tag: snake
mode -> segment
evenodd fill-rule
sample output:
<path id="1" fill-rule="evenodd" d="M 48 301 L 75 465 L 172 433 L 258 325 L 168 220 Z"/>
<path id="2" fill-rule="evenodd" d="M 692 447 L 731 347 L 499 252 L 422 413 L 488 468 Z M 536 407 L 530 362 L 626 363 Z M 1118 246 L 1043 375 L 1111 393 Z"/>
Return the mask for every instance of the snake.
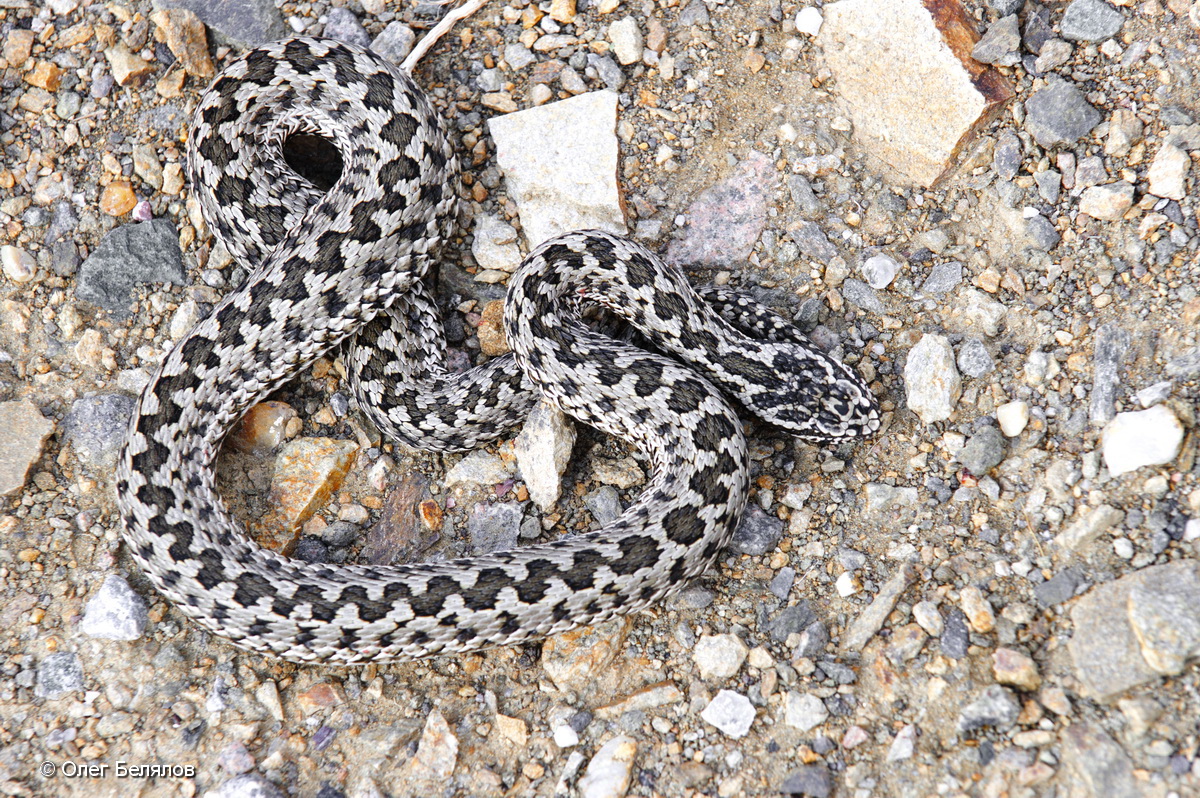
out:
<path id="1" fill-rule="evenodd" d="M 301 37 L 260 45 L 228 63 L 197 100 L 187 144 L 187 175 L 208 226 L 249 275 L 165 354 L 136 402 L 114 480 L 127 552 L 157 591 L 193 622 L 242 649 L 299 663 L 342 665 L 413 660 L 529 641 L 638 611 L 661 600 L 712 566 L 734 533 L 749 493 L 749 457 L 739 409 L 816 443 L 844 441 L 872 434 L 881 424 L 878 402 L 859 374 L 810 343 L 786 318 L 724 287 L 693 291 L 685 275 L 640 244 L 600 230 L 570 232 L 535 247 L 510 277 L 502 322 L 512 352 L 459 373 L 447 368 L 440 313 L 430 285 L 458 217 L 457 163 L 450 140 L 429 99 L 407 74 L 368 49 L 331 39 Z M 214 463 L 224 438 L 245 412 L 342 343 L 353 395 L 368 418 L 401 443 L 441 451 L 466 451 L 506 435 L 540 399 L 593 428 L 629 442 L 649 463 L 646 485 L 620 516 L 592 531 L 468 558 L 391 565 L 331 564 L 300 561 L 257 545 L 228 510 L 216 487 Z M 339 153 L 340 168 L 328 186 L 289 165 L 285 145 L 298 136 L 319 137 Z M 597 307 L 632 326 L 645 343 L 607 334 L 584 317 Z"/>

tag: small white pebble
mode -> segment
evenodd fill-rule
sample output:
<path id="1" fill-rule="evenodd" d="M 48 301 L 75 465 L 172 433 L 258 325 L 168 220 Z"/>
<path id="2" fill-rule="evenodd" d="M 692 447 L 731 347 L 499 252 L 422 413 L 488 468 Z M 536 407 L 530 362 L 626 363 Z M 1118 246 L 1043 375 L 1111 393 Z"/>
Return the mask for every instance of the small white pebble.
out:
<path id="1" fill-rule="evenodd" d="M 1017 400 L 1001 405 L 996 409 L 996 417 L 1002 432 L 1008 437 L 1014 437 L 1020 434 L 1027 426 L 1029 419 L 1029 407 L 1026 402 Z"/>
<path id="2" fill-rule="evenodd" d="M 1114 553 L 1122 559 L 1128 560 L 1132 558 L 1134 554 L 1134 548 L 1132 543 L 1128 538 L 1116 538 L 1113 542 Z"/>
<path id="3" fill-rule="evenodd" d="M 11 245 L 0 246 L 0 261 L 5 275 L 12 281 L 19 284 L 29 282 L 35 276 L 37 267 L 35 258 L 26 251 Z"/>
<path id="4" fill-rule="evenodd" d="M 819 10 L 814 7 L 806 7 L 797 14 L 796 21 L 796 28 L 798 32 L 814 37 L 818 34 L 823 22 L 823 18 Z"/>
<path id="5" fill-rule="evenodd" d="M 852 572 L 847 571 L 842 573 L 836 580 L 835 585 L 838 594 L 843 597 L 847 597 L 858 592 L 859 585 Z"/>
<path id="6" fill-rule="evenodd" d="M 562 748 L 567 748 L 572 747 L 578 744 L 579 740 L 578 733 L 568 725 L 564 724 L 555 728 L 553 736 L 556 745 Z"/>

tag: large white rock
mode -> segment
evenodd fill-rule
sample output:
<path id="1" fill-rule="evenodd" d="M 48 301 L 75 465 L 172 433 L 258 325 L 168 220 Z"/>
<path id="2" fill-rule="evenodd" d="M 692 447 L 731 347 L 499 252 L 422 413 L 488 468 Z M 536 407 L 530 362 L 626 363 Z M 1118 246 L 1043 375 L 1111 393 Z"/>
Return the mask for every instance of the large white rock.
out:
<path id="1" fill-rule="evenodd" d="M 617 93 L 605 90 L 583 94 L 565 100 L 492 118 L 488 122 L 509 194 L 517 206 L 529 249 L 559 234 L 585 228 L 598 228 L 624 236 L 627 231 L 617 189 L 618 144 L 615 132 Z"/>
<path id="2" fill-rule="evenodd" d="M 576 437 L 574 422 L 559 410 L 544 403 L 539 403 L 531 412 L 515 442 L 514 452 L 530 496 L 544 513 L 555 505 L 561 493 L 561 476 L 567 466 Z"/>
<path id="3" fill-rule="evenodd" d="M 927 334 L 910 350 L 904 371 L 908 408 L 914 411 L 926 425 L 949 419 L 961 394 L 961 378 L 956 366 L 953 348 L 945 336 L 933 334 Z"/>
<path id="4" fill-rule="evenodd" d="M 1119 413 L 1106 426 L 1103 433 L 1102 451 L 1105 462 L 1111 474 L 1115 476 L 1136 470 L 1142 466 L 1168 464 L 1178 455 L 1184 435 L 1182 423 L 1166 405 L 1157 405 L 1144 411 Z"/>

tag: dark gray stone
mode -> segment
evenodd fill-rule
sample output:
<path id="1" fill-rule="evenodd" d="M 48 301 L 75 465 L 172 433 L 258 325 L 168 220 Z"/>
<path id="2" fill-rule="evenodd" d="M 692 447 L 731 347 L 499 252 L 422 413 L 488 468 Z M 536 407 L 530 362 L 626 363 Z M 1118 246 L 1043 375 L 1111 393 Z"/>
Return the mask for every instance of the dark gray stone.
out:
<path id="1" fill-rule="evenodd" d="M 1020 57 L 1018 51 L 1021 41 L 1018 18 L 1015 13 L 1003 17 L 988 27 L 987 31 L 972 50 L 972 58 L 982 63 L 1007 66 L 1015 65 Z"/>
<path id="2" fill-rule="evenodd" d="M 1062 178 L 1061 173 L 1053 169 L 1047 169 L 1035 174 L 1034 178 L 1040 196 L 1049 204 L 1056 204 L 1060 198 Z M 1053 231 L 1057 238 L 1057 231 Z"/>
<path id="3" fill-rule="evenodd" d="M 790 232 L 790 236 L 799 248 L 802 254 L 821 263 L 827 263 L 839 254 L 837 248 L 830 243 L 825 233 L 816 222 L 806 221 Z"/>
<path id="4" fill-rule="evenodd" d="M 681 28 L 687 28 L 693 26 L 703 26 L 709 23 L 709 13 L 706 4 L 700 0 L 692 0 L 679 14 L 677 18 L 677 26 Z"/>
<path id="5" fill-rule="evenodd" d="M 780 642 L 785 641 L 790 634 L 802 632 L 819 620 L 806 600 L 783 609 L 768 625 L 768 631 L 773 639 Z"/>
<path id="6" fill-rule="evenodd" d="M 798 211 L 803 218 L 812 219 L 820 214 L 822 207 L 820 202 L 812 188 L 808 179 L 802 175 L 790 175 L 787 179 L 789 191 Z"/>
<path id="7" fill-rule="evenodd" d="M 52 220 L 43 238 L 43 244 L 51 245 L 74 232 L 80 222 L 72 204 L 66 201 L 62 201 L 55 204 Z"/>
<path id="8" fill-rule="evenodd" d="M 375 52 L 397 65 L 403 62 L 411 51 L 416 37 L 412 29 L 400 22 L 392 21 L 384 29 L 371 43 L 370 48 Z M 519 48 L 532 57 L 531 52 L 519 44 L 514 46 Z"/>
<path id="9" fill-rule="evenodd" d="M 995 363 L 982 340 L 976 337 L 966 339 L 962 344 L 957 357 L 957 364 L 961 373 L 973 378 L 981 378 L 995 369 Z"/>
<path id="10" fill-rule="evenodd" d="M 793 652 L 793 657 L 803 657 L 814 659 L 823 654 L 831 639 L 828 629 L 823 622 L 818 621 L 806 627 L 800 634 L 800 639 Z"/>
<path id="11" fill-rule="evenodd" d="M 962 263 L 957 261 L 951 261 L 935 265 L 919 290 L 924 294 L 946 294 L 962 283 Z"/>
<path id="12" fill-rule="evenodd" d="M 944 618 L 944 628 L 940 640 L 940 646 L 943 654 L 952 659 L 962 659 L 966 657 L 969 644 L 969 634 L 965 614 L 958 607 L 952 607 Z"/>
<path id="13" fill-rule="evenodd" d="M 1025 223 L 1025 231 L 1028 242 L 1039 251 L 1048 252 L 1055 248 L 1061 240 L 1061 236 L 1053 224 L 1044 216 L 1037 214 L 1028 218 Z"/>
<path id="14" fill-rule="evenodd" d="M 786 600 L 794 584 L 796 575 L 795 569 L 790 566 L 784 566 L 772 579 L 769 585 L 769 589 L 773 595 L 782 600 Z"/>
<path id="15" fill-rule="evenodd" d="M 178 234 L 173 223 L 167 219 L 156 219 L 148 222 L 128 224 L 119 227 L 108 233 L 79 269 L 75 295 L 80 299 L 94 303 L 118 316 L 129 316 L 133 286 L 142 283 L 170 283 L 183 286 L 185 278 L 178 241 Z"/>
<path id="16" fill-rule="evenodd" d="M 1050 23 L 1050 13 L 1048 9 L 1036 4 L 1026 15 L 1026 21 L 1023 30 L 1023 42 L 1027 50 L 1034 54 L 1038 54 L 1045 43 L 1055 36 Z"/>
<path id="17" fill-rule="evenodd" d="M 1123 26 L 1124 18 L 1121 12 L 1101 0 L 1074 0 L 1067 6 L 1060 23 L 1061 36 L 1066 40 L 1092 42 L 1101 41 L 1115 36 Z"/>
<path id="18" fill-rule="evenodd" d="M 1122 377 L 1122 365 L 1131 342 L 1130 333 L 1112 323 L 1102 325 L 1097 331 L 1094 340 L 1093 385 L 1091 396 L 1090 419 L 1093 424 L 1102 425 L 1112 420 L 1115 414 L 1115 404 L 1117 389 Z"/>
<path id="19" fill-rule="evenodd" d="M 993 684 L 985 688 L 980 697 L 965 708 L 959 716 L 957 728 L 960 734 L 987 726 L 994 727 L 1003 730 L 1013 725 L 1020 713 L 1021 707 L 1013 692 L 1007 688 Z"/>
<path id="20" fill-rule="evenodd" d="M 218 43 L 229 44 L 241 49 L 248 49 L 263 43 L 286 37 L 290 32 L 273 0 L 154 0 L 154 8 L 186 8 L 195 13 L 213 32 Z"/>
<path id="21" fill-rule="evenodd" d="M 468 517 L 468 530 L 474 554 L 483 554 L 515 548 L 517 543 L 523 511 L 519 504 L 509 502 L 490 505 L 480 503 Z"/>
<path id="22" fill-rule="evenodd" d="M 784 522 L 768 514 L 756 505 L 749 505 L 746 510 L 729 544 L 729 550 L 737 554 L 762 555 L 774 550 L 783 533 Z"/>
<path id="23" fill-rule="evenodd" d="M 1022 145 L 1020 140 L 1013 132 L 1005 130 L 1000 136 L 995 147 L 993 158 L 993 167 L 999 177 L 1005 180 L 1012 180 L 1020 169 L 1022 158 Z"/>
<path id="24" fill-rule="evenodd" d="M 974 475 L 982 476 L 1003 461 L 1005 448 L 1004 437 L 999 429 L 989 426 L 980 430 L 970 437 L 965 446 L 956 454 L 956 460 L 961 463 Z"/>
<path id="25" fill-rule="evenodd" d="M 594 54 L 589 54 L 589 64 L 595 68 L 600 79 L 610 90 L 619 91 L 625 82 L 625 76 L 621 69 L 613 58 L 607 56 L 601 57 Z"/>
<path id="26" fill-rule="evenodd" d="M 1046 87 L 1033 94 L 1025 103 L 1026 111 L 1025 128 L 1041 146 L 1048 149 L 1060 144 L 1070 145 L 1088 134 L 1101 120 L 1101 113 L 1088 103 L 1081 92 L 1071 83 L 1056 77 L 1051 77 Z"/>
<path id="27" fill-rule="evenodd" d="M 828 678 L 838 685 L 852 684 L 856 681 L 857 676 L 853 669 L 840 663 L 829 660 L 820 662 L 818 667 L 825 675 Z"/>
<path id="28" fill-rule="evenodd" d="M 848 278 L 843 282 L 842 289 L 843 296 L 846 300 L 863 309 L 881 315 L 887 313 L 887 309 L 875 289 L 863 282 L 853 278 Z"/>
<path id="29" fill-rule="evenodd" d="M 583 498 L 585 505 L 598 524 L 607 524 L 615 520 L 623 510 L 617 489 L 610 485 L 604 485 L 587 494 Z"/>
<path id="30" fill-rule="evenodd" d="M 352 11 L 343 7 L 332 7 L 327 13 L 327 21 L 323 32 L 323 36 L 368 48 L 371 44 L 371 38 Z"/>
<path id="31" fill-rule="evenodd" d="M 51 267 L 55 274 L 61 277 L 69 277 L 75 274 L 81 261 L 77 245 L 71 240 L 62 240 L 54 243 L 51 247 Z"/>
<path id="32" fill-rule="evenodd" d="M 1039 603 L 1045 606 L 1057 605 L 1073 598 L 1083 580 L 1082 572 L 1076 567 L 1069 567 L 1056 574 L 1051 578 L 1034 586 L 1035 596 Z"/>
<path id="33" fill-rule="evenodd" d="M 60 428 L 63 440 L 70 444 L 77 458 L 86 466 L 96 471 L 109 470 L 115 467 L 118 451 L 125 438 L 135 402 L 134 397 L 121 393 L 99 393 L 88 395 L 76 400 L 64 418 Z"/>
<path id="34" fill-rule="evenodd" d="M 832 782 L 828 768 L 823 765 L 816 764 L 802 766 L 790 772 L 780 787 L 780 792 L 785 795 L 809 796 L 811 798 L 828 798 L 832 793 Z"/>
<path id="35" fill-rule="evenodd" d="M 48 656 L 39 663 L 37 671 L 37 682 L 35 688 L 35 696 L 50 699 L 57 699 L 69 694 L 83 689 L 83 671 L 78 656 L 72 652 L 58 652 Z"/>

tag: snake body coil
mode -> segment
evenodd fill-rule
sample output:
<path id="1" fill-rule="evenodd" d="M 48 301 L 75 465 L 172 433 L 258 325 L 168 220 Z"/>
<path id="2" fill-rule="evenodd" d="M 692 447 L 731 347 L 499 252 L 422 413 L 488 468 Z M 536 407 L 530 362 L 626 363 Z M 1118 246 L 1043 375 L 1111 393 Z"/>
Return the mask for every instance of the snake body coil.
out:
<path id="1" fill-rule="evenodd" d="M 188 154 L 191 181 L 212 230 L 252 274 L 169 352 L 139 399 L 117 472 L 118 501 L 129 551 L 159 591 L 199 624 L 244 648 L 302 662 L 354 663 L 414 658 L 524 641 L 644 608 L 710 566 L 730 537 L 747 497 L 748 463 L 741 425 L 720 390 L 766 419 L 815 441 L 839 440 L 867 434 L 878 427 L 878 407 L 858 376 L 812 347 L 788 322 L 723 290 L 697 297 L 681 274 L 635 243 L 592 230 L 550 240 L 530 254 L 510 282 L 504 325 L 514 353 L 459 376 L 446 372 L 437 311 L 423 283 L 455 216 L 455 159 L 430 103 L 407 76 L 367 50 L 331 40 L 294 39 L 258 47 L 224 69 L 198 102 Z M 535 399 L 529 385 L 579 420 L 631 441 L 649 456 L 652 475 L 640 498 L 614 522 L 593 533 L 471 559 L 388 567 L 332 566 L 290 560 L 253 544 L 230 515 L 215 489 L 212 465 L 222 438 L 244 412 L 334 346 L 358 334 L 347 355 L 353 392 L 384 431 L 410 444 L 445 450 L 472 448 L 511 429 Z M 340 176 L 326 192 L 288 167 L 281 153 L 287 137 L 306 134 L 331 140 L 344 159 Z M 584 325 L 577 314 L 583 302 L 600 304 L 634 324 L 667 358 L 603 336 Z"/>

